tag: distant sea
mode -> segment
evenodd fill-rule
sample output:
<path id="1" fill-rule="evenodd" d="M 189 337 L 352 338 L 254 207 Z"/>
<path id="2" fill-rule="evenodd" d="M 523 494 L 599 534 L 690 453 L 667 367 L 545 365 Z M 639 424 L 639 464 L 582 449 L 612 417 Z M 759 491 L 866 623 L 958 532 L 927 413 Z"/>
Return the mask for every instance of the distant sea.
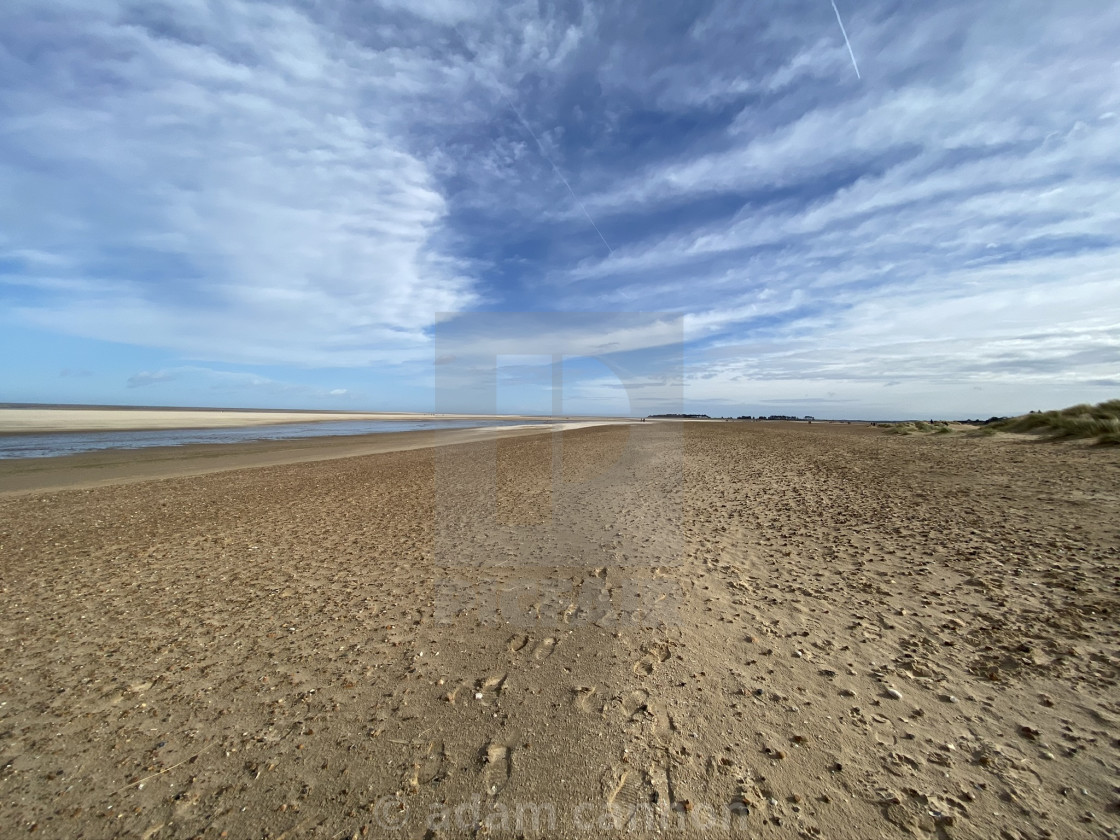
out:
<path id="1" fill-rule="evenodd" d="M 242 443 L 263 440 L 281 440 L 333 436 L 347 436 L 379 433 L 544 424 L 554 421 L 510 420 L 440 420 L 384 421 L 357 420 L 353 421 L 325 421 L 214 429 L 136 430 L 93 432 L 70 432 L 0 435 L 0 459 L 54 457 L 110 449 L 126 450 L 152 447 L 200 444 Z"/>

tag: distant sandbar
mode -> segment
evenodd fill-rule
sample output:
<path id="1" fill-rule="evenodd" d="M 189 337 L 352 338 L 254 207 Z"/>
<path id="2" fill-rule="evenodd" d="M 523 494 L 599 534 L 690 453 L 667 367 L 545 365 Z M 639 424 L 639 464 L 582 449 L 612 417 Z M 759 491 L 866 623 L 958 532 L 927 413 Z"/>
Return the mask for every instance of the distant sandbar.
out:
<path id="1" fill-rule="evenodd" d="M 299 411 L 154 409 L 104 408 L 37 408 L 0 408 L 0 434 L 26 434 L 45 433 L 227 428 L 294 423 L 341 421 L 504 420 L 540 420 L 548 418 L 513 415 L 485 415 L 388 412 L 303 412 Z"/>

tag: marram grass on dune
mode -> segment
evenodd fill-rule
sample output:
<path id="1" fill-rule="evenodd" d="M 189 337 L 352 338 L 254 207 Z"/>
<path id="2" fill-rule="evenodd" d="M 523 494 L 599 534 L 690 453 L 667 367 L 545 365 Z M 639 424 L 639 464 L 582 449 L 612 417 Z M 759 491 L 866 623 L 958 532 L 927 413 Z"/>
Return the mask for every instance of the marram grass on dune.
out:
<path id="1" fill-rule="evenodd" d="M 1031 413 L 1009 418 L 993 419 L 976 428 L 961 427 L 944 421 L 909 421 L 887 425 L 884 432 L 892 435 L 965 433 L 971 436 L 990 436 L 1000 432 L 1037 435 L 1047 440 L 1078 439 L 1094 438 L 1098 444 L 1120 444 L 1120 398 L 1093 405 L 1081 404 L 1058 410 Z M 971 427 L 976 421 L 966 421 Z"/>
<path id="2" fill-rule="evenodd" d="M 908 421 L 889 425 L 885 430 L 886 434 L 902 435 L 906 435 L 918 432 L 928 432 L 938 434 L 950 433 L 952 430 L 947 422 L 943 421 L 933 421 L 929 422 L 917 420 L 919 421 Z"/>
<path id="3" fill-rule="evenodd" d="M 1094 405 L 1082 404 L 1059 410 L 1032 413 L 1000 421 L 993 425 L 999 431 L 1040 434 L 1054 440 L 1068 438 L 1096 438 L 1099 444 L 1120 444 L 1120 399 L 1114 399 Z"/>

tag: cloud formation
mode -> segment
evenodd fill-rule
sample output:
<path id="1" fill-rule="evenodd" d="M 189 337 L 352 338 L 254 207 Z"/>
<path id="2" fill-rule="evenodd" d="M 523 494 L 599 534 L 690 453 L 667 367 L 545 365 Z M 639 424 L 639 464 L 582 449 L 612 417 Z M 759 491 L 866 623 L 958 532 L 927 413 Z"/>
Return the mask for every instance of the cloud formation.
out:
<path id="1" fill-rule="evenodd" d="M 456 70 L 408 51 L 369 49 L 292 7 L 250 2 L 211 3 L 125 4 L 94 2 L 69 7 L 25 5 L 9 27 L 4 63 L 8 120 L 0 178 L 30 204 L 4 235 L 4 245 L 47 255 L 44 272 L 24 257 L 22 312 L 31 320 L 79 335 L 164 347 L 198 358 L 251 362 L 364 364 L 408 355 L 421 343 L 433 310 L 467 307 L 474 299 L 459 260 L 434 242 L 446 225 L 447 203 L 426 164 L 409 148 L 407 111 L 422 106 L 434 87 L 457 87 Z M 48 293 L 61 281 L 65 295 Z"/>
<path id="2" fill-rule="evenodd" d="M 144 3 L 91 0 L 44 5 L 18 1 L 1 9 L 0 194 L 8 197 L 0 230 L 0 292 L 11 319 L 39 330 L 169 351 L 183 368 L 211 364 L 395 371 L 403 378 L 431 377 L 441 321 L 454 327 L 457 312 L 593 312 L 582 329 L 527 316 L 518 327 L 479 337 L 455 352 L 516 354 L 546 335 L 580 353 L 660 352 L 668 340 L 656 324 L 608 323 L 612 311 L 684 315 L 685 397 L 697 408 L 819 404 L 896 416 L 958 406 L 1002 412 L 1109 396 L 1120 368 L 1120 169 L 1120 87 L 1116 83 L 1120 10 L 1108 4 L 841 3 L 843 33 L 831 4 L 805 0 L 745 4 L 721 0 L 652 9 L 619 2 L 518 2 Z"/>

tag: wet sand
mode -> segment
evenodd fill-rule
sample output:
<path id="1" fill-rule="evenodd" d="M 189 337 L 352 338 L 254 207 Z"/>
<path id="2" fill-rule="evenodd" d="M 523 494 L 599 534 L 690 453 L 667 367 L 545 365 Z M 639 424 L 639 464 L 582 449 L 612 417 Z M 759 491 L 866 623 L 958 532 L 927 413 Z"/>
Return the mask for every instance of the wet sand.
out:
<path id="1" fill-rule="evenodd" d="M 541 425 L 448 429 L 256 441 L 243 443 L 197 444 L 136 449 L 108 449 L 49 458 L 0 459 L 0 497 L 35 492 L 73 488 L 86 488 L 146 480 L 204 474 L 247 468 L 343 458 L 542 433 Z M 549 424 L 548 428 L 574 429 L 620 421 L 584 421 Z"/>
<path id="2" fill-rule="evenodd" d="M 1120 450 L 1008 438 L 890 436 L 864 426 L 651 423 L 598 427 L 267 466 L 55 492 L 27 492 L 0 500 L 0 658 L 0 826 L 49 837 L 636 837 L 1102 837 L 1118 828 L 1120 626 Z"/>

